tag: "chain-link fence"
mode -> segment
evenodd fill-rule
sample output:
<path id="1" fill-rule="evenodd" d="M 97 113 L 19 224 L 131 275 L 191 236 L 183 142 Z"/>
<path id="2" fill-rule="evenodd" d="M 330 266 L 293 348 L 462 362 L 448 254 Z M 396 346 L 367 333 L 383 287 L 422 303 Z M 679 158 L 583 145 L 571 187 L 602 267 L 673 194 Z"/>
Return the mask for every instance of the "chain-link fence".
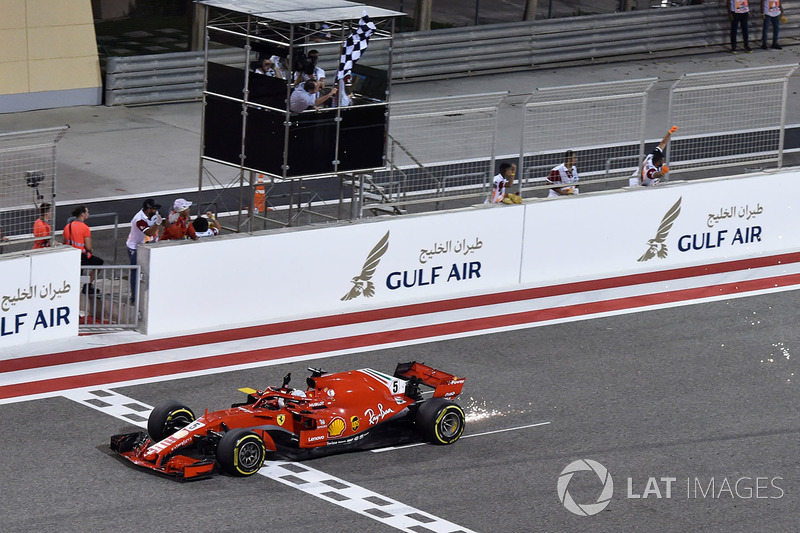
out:
<path id="1" fill-rule="evenodd" d="M 669 122 L 679 126 L 668 147 L 668 162 L 673 173 L 743 165 L 758 167 L 767 164 L 782 165 L 784 140 L 785 114 L 787 101 L 788 79 L 799 65 L 787 65 L 733 70 L 711 73 L 685 74 L 671 88 L 669 103 Z"/>
<path id="2" fill-rule="evenodd" d="M 585 191 L 587 186 L 605 188 L 609 183 L 627 179 L 635 169 L 643 153 L 647 95 L 657 78 L 538 89 L 526 102 L 518 175 L 522 191 L 533 191 L 546 188 L 549 170 L 563 162 L 566 150 L 573 150 L 578 158 L 578 172 Z"/>
<path id="3" fill-rule="evenodd" d="M 54 220 L 55 212 L 56 172 L 56 144 L 66 132 L 67 127 L 52 128 L 0 134 L 0 251 L 10 249 L 16 250 L 31 246 L 34 239 L 34 223 L 40 215 L 40 207 L 44 204 L 50 205 L 50 218 L 47 222 Z M 43 240 L 49 243 L 52 239 L 52 231 L 48 239 Z"/>
<path id="4" fill-rule="evenodd" d="M 387 152 L 390 171 L 375 174 L 364 198 L 364 209 L 376 204 L 415 204 L 435 202 L 439 205 L 450 200 L 481 197 L 488 194 L 494 165 L 498 105 L 508 93 L 498 93 L 396 102 L 390 103 L 390 133 Z"/>

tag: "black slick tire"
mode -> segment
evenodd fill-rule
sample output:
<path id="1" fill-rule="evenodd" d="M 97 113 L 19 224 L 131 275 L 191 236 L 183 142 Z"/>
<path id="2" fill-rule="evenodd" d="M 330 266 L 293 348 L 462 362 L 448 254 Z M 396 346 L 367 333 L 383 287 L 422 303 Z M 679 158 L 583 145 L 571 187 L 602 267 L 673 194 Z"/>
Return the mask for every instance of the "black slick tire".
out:
<path id="1" fill-rule="evenodd" d="M 225 473 L 241 477 L 256 474 L 263 464 L 266 456 L 266 449 L 263 439 L 255 433 L 249 430 L 241 428 L 231 430 L 223 435 L 217 447 L 216 454 L 218 464 Z"/>
<path id="2" fill-rule="evenodd" d="M 171 435 L 178 430 L 188 425 L 195 420 L 195 416 L 191 409 L 179 402 L 175 401 L 166 401 L 156 406 L 151 413 L 148 419 L 147 429 L 150 437 L 154 442 L 158 442 Z"/>
<path id="3" fill-rule="evenodd" d="M 465 415 L 463 409 L 455 403 L 441 398 L 431 398 L 421 404 L 417 412 L 415 421 L 417 428 L 425 439 L 433 444 L 445 445 L 454 443 L 462 436 L 465 426 Z"/>

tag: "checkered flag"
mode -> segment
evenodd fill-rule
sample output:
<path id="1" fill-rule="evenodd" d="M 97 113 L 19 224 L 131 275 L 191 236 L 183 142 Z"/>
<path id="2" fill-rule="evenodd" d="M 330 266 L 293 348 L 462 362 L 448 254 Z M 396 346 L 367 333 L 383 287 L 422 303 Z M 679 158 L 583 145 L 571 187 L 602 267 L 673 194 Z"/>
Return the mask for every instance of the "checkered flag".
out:
<path id="1" fill-rule="evenodd" d="M 371 22 L 366 12 L 367 11 L 363 11 L 357 27 L 347 38 L 344 43 L 341 57 L 336 79 L 337 81 L 350 74 L 354 64 L 356 63 L 368 46 L 368 40 L 371 35 L 376 29 L 375 23 Z"/>

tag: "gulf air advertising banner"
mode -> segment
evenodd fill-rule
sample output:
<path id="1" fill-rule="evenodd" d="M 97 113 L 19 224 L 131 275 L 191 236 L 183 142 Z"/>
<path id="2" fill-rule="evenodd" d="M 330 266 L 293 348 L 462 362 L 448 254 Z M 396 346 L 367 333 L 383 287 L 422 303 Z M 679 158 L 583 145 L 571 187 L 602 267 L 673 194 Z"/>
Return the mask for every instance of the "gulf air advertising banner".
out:
<path id="1" fill-rule="evenodd" d="M 518 283 L 522 224 L 524 208 L 504 205 L 483 209 L 475 209 L 445 214 L 436 214 L 397 220 L 390 224 L 367 224 L 357 229 L 362 235 L 359 248 L 341 257 L 342 274 L 336 278 L 337 295 L 342 303 L 339 308 L 346 309 L 353 303 L 427 301 L 475 293 L 492 292 Z"/>
<path id="2" fill-rule="evenodd" d="M 540 285 L 664 270 L 781 254 L 800 250 L 800 172 L 785 173 L 643 187 L 617 193 L 569 197 L 526 205 L 525 235 L 521 279 L 524 284 Z"/>
<path id="3" fill-rule="evenodd" d="M 77 249 L 64 246 L 32 252 L 10 254 L 0 260 L 0 348 L 40 341 L 48 341 L 78 336 L 79 298 L 80 253 Z"/>
<path id="4" fill-rule="evenodd" d="M 498 205 L 452 212 L 388 218 L 384 220 L 315 228 L 307 228 L 256 235 L 148 246 L 141 259 L 147 258 L 147 334 L 177 330 L 176 318 L 182 321 L 180 329 L 220 328 L 218 312 L 175 314 L 174 297 L 181 294 L 181 309 L 205 309 L 210 301 L 227 324 L 275 322 L 294 318 L 339 314 L 504 290 L 518 285 L 524 206 Z M 176 265 L 187 265 L 176 277 Z"/>

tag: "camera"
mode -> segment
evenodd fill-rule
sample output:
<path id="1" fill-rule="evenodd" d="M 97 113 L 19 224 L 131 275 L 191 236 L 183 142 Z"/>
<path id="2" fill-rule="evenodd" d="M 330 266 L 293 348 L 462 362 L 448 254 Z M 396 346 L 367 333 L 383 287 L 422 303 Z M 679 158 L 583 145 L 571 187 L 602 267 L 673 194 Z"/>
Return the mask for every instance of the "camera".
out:
<path id="1" fill-rule="evenodd" d="M 25 180 L 28 187 L 34 188 L 38 186 L 45 178 L 44 172 L 37 170 L 29 170 L 25 172 Z"/>
<path id="2" fill-rule="evenodd" d="M 315 69 L 316 63 L 314 59 L 307 56 L 301 53 L 295 60 L 294 71 L 301 72 L 307 75 L 313 75 Z"/>

